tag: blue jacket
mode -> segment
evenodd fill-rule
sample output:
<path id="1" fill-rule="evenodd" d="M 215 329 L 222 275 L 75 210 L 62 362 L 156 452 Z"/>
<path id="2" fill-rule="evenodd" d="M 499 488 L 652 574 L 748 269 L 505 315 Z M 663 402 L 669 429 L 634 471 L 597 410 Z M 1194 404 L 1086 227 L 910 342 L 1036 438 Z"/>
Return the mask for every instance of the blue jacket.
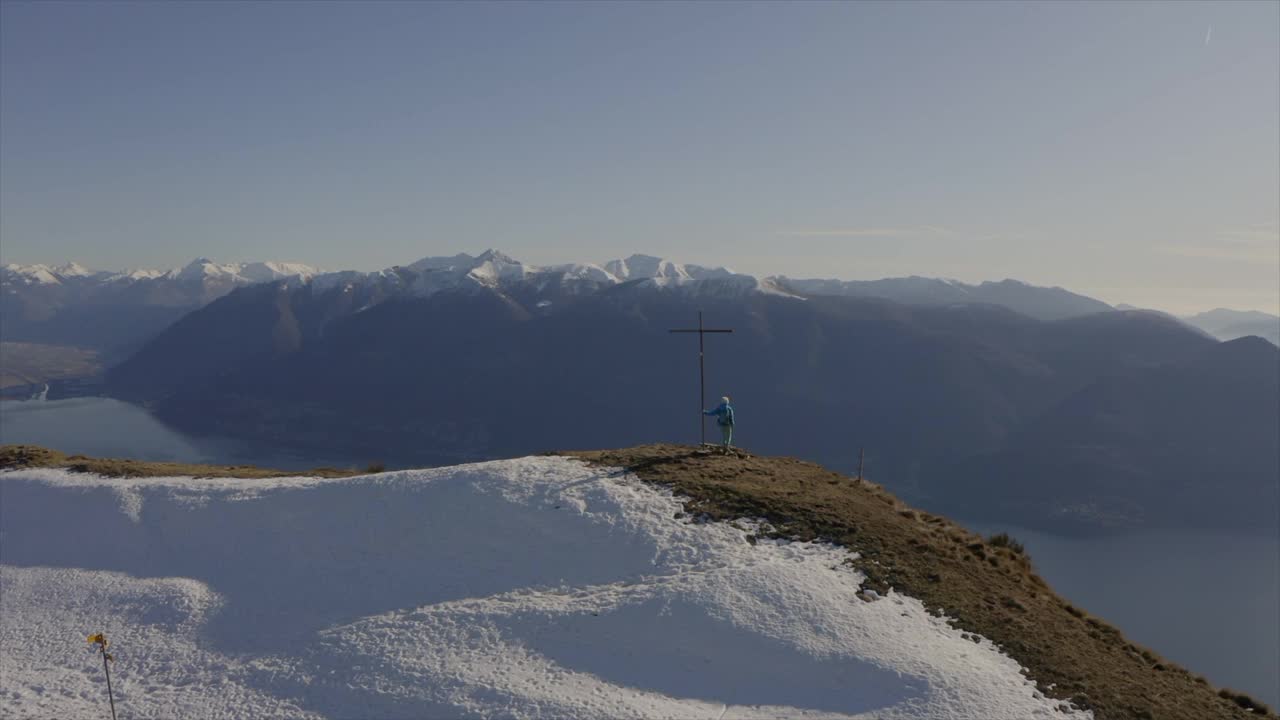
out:
<path id="1" fill-rule="evenodd" d="M 714 409 L 704 411 L 704 415 L 717 416 L 717 424 L 722 426 L 727 425 L 731 426 L 734 425 L 734 412 L 732 406 L 726 403 L 722 403 Z"/>

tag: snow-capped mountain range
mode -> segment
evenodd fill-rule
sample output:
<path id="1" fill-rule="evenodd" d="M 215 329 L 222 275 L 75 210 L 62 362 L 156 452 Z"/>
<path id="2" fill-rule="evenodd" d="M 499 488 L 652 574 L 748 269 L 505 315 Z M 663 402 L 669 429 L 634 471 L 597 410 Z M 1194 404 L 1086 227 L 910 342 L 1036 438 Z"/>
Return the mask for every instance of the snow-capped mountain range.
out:
<path id="1" fill-rule="evenodd" d="M 225 282 L 238 285 L 272 281 L 289 277 L 311 278 L 319 272 L 315 267 L 298 263 L 276 262 L 219 263 L 206 258 L 197 258 L 183 267 L 166 270 L 148 269 L 129 269 L 121 271 L 92 270 L 74 262 L 56 266 L 45 264 L 6 264 L 0 267 L 3 272 L 0 276 L 6 284 L 31 285 L 55 285 L 86 280 L 98 283 L 127 283 L 143 280 L 169 279 L 187 281 L 195 280 Z"/>
<path id="2" fill-rule="evenodd" d="M 721 297 L 755 293 L 789 296 L 830 295 L 873 297 L 915 305 L 983 303 L 1007 306 L 1044 320 L 1111 310 L 1105 303 L 1057 288 L 1041 288 L 1013 280 L 972 285 L 953 280 L 913 276 L 870 281 L 850 281 L 830 279 L 793 279 L 782 276 L 761 276 L 739 273 L 727 267 L 709 267 L 641 254 L 599 263 L 573 263 L 540 266 L 526 263 L 491 249 L 478 255 L 428 256 L 411 263 L 370 272 L 350 270 L 325 273 L 310 265 L 278 262 L 220 263 L 200 257 L 184 267 L 167 270 L 137 269 L 114 272 L 91 270 L 72 262 L 65 265 L 4 265 L 0 280 L 13 294 L 14 288 L 77 284 L 122 286 L 137 283 L 198 283 L 209 291 L 206 301 L 240 286 L 288 279 L 312 285 L 312 291 L 378 289 L 380 295 L 427 296 L 443 290 L 488 289 L 527 297 L 552 294 L 588 294 L 623 285 Z"/>
<path id="3" fill-rule="evenodd" d="M 338 294 L 343 312 L 357 312 L 393 298 L 424 298 L 443 292 L 488 292 L 531 313 L 554 312 L 566 303 L 602 293 L 652 292 L 681 298 L 736 299 L 765 294 L 800 301 L 816 296 L 835 295 L 873 298 L 909 305 L 998 305 L 1041 320 L 1055 320 L 1113 310 L 1108 304 L 1058 288 L 1040 288 L 1014 280 L 972 285 L 950 280 L 915 277 L 867 281 L 813 280 L 743 274 L 726 267 L 709 267 L 641 254 L 605 262 L 533 265 L 491 249 L 477 255 L 427 256 L 411 263 L 370 272 L 349 270 L 326 273 L 310 265 L 284 262 L 221 263 L 201 257 L 180 268 L 100 271 L 75 263 L 0 266 L 0 312 L 6 340 L 47 343 L 105 350 L 137 346 L 179 318 L 242 287 L 277 281 L 288 292 L 301 292 L 313 297 Z"/>
<path id="4" fill-rule="evenodd" d="M 52 309 L 86 301 L 119 305 L 120 296 L 129 296 L 128 302 L 172 307 L 201 306 L 241 286 L 280 281 L 308 285 L 314 292 L 341 291 L 367 294 L 378 301 L 395 296 L 425 297 L 441 291 L 488 290 L 548 305 L 559 297 L 585 295 L 621 286 L 711 297 L 734 297 L 758 293 L 800 298 L 826 295 L 877 298 L 903 304 L 922 306 L 980 304 L 1002 306 L 1037 319 L 1049 321 L 1130 308 L 1107 303 L 1057 287 L 1040 287 L 1012 279 L 971 284 L 950 279 L 915 276 L 870 280 L 809 279 L 743 274 L 726 267 L 709 267 L 640 254 L 601 263 L 572 263 L 540 266 L 526 263 L 492 249 L 478 255 L 428 256 L 411 263 L 371 272 L 350 270 L 327 272 L 308 264 L 276 261 L 221 263 L 201 256 L 182 267 L 167 269 L 94 270 L 72 261 L 65 264 L 0 265 L 0 299 L 27 307 L 4 309 L 5 318 L 48 315 Z M 1277 343 L 1275 315 L 1220 310 L 1178 320 L 1227 340 L 1253 333 Z"/>
<path id="5" fill-rule="evenodd" d="M 239 286 L 283 280 L 309 283 L 315 291 L 379 287 L 384 294 L 426 296 L 445 290 L 485 289 L 522 294 L 566 293 L 583 295 L 628 282 L 649 287 L 711 293 L 719 295 L 758 292 L 788 294 L 773 278 L 760 278 L 721 267 L 711 268 L 640 254 L 602 264 L 581 263 L 538 266 L 522 262 L 495 250 L 488 250 L 476 256 L 463 253 L 444 257 L 425 257 L 409 264 L 371 272 L 349 270 L 325 273 L 307 264 L 276 262 L 220 263 L 201 257 L 183 267 L 169 270 L 134 269 L 115 272 L 92 270 L 75 263 L 60 265 L 3 265 L 0 282 L 12 296 L 21 288 L 124 286 L 140 283 L 149 284 L 180 283 L 200 285 L 207 293 L 206 302 Z"/>
<path id="6" fill-rule="evenodd" d="M 314 276 L 310 281 L 313 291 L 323 292 L 339 288 L 346 292 L 376 286 L 391 294 L 423 297 L 444 291 L 482 289 L 549 302 L 558 296 L 590 294 L 621 285 L 725 296 L 755 292 L 789 295 L 774 279 L 737 273 L 725 267 L 710 268 L 639 254 L 602 264 L 581 263 L 540 266 L 524 263 L 493 249 L 476 256 L 466 254 L 444 257 L 426 257 L 410 264 L 373 272 L 345 271 Z"/>

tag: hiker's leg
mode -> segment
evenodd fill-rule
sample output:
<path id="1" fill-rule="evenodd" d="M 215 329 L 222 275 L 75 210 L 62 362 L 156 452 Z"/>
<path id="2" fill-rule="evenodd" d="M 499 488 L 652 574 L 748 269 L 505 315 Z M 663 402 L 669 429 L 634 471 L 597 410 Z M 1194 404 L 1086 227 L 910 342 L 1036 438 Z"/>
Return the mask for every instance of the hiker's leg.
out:
<path id="1" fill-rule="evenodd" d="M 732 446 L 733 425 L 721 425 L 722 437 L 722 444 L 726 449 Z"/>

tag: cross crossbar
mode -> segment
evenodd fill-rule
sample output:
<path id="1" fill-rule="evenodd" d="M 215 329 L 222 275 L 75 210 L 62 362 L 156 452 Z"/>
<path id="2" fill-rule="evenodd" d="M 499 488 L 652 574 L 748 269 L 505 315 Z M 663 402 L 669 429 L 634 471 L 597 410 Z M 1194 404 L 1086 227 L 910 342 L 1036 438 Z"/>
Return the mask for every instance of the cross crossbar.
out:
<path id="1" fill-rule="evenodd" d="M 699 337 L 700 398 L 699 403 L 700 431 L 700 443 L 706 445 L 705 430 L 705 417 L 702 413 L 705 408 L 705 365 L 704 336 L 708 333 L 732 333 L 734 329 L 720 328 L 706 328 L 703 324 L 703 312 L 698 312 L 698 328 L 670 329 L 668 333 L 698 333 Z"/>

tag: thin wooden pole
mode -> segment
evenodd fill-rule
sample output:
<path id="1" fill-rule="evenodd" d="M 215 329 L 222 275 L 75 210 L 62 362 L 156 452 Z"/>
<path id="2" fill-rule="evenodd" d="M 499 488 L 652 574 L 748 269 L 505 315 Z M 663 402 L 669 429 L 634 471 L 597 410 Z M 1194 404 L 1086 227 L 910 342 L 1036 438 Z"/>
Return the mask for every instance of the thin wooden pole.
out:
<path id="1" fill-rule="evenodd" d="M 864 469 L 865 449 L 860 447 L 857 478 L 859 482 L 863 481 L 864 477 L 863 473 Z"/>
<path id="2" fill-rule="evenodd" d="M 105 649 L 105 643 L 101 645 L 101 650 L 109 695 L 109 700 L 112 718 L 112 720 L 116 720 L 116 712 L 114 708 L 114 704 L 113 693 L 110 678 L 108 663 L 108 656 Z"/>
<path id="3" fill-rule="evenodd" d="M 699 312 L 699 329 L 698 333 L 699 341 L 700 390 L 699 414 L 700 420 L 700 445 L 706 445 L 705 432 L 705 428 L 706 416 L 702 414 L 705 409 L 705 373 L 704 350 L 704 337 L 705 333 L 703 323 L 703 314 L 701 310 Z"/>

